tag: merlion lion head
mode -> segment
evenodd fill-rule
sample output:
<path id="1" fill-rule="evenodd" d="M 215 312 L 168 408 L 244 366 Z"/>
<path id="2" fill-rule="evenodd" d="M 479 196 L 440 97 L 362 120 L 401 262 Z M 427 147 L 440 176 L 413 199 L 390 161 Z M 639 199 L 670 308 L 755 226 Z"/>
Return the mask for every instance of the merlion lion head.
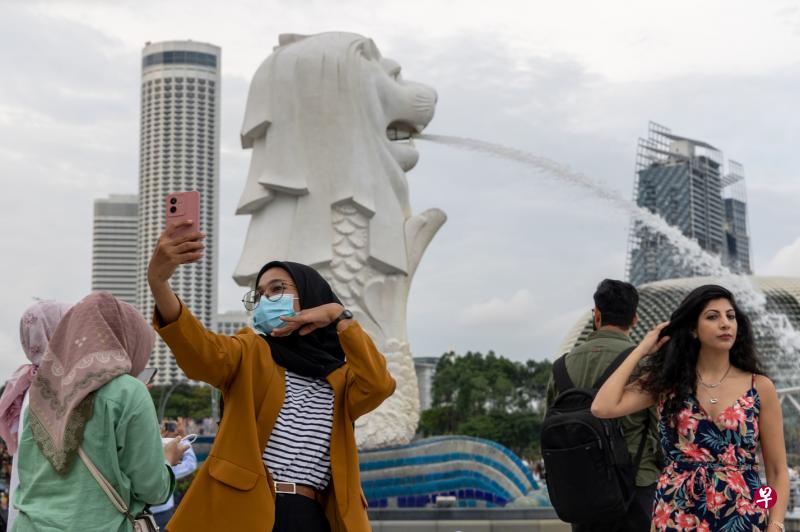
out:
<path id="1" fill-rule="evenodd" d="M 248 179 L 236 213 L 253 215 L 246 246 L 258 245 L 258 259 L 246 249 L 234 276 L 240 284 L 245 284 L 265 261 L 274 258 L 285 258 L 315 265 L 330 260 L 330 207 L 350 201 L 370 219 L 370 259 L 386 272 L 407 272 L 405 251 L 392 250 L 380 240 L 403 234 L 403 222 L 411 216 L 405 172 L 414 167 L 419 157 L 411 136 L 423 130 L 433 117 L 437 96 L 431 87 L 402 79 L 400 64 L 382 56 L 371 39 L 351 33 L 325 33 L 310 36 L 282 35 L 274 52 L 259 66 L 250 86 L 241 137 L 243 147 L 253 149 Z M 268 228 L 264 213 L 271 209 L 281 211 L 280 218 L 269 222 L 270 233 L 260 244 L 253 231 Z M 290 242 L 292 238 L 305 240 L 301 249 Z M 295 227 L 315 227 L 314 231 L 306 231 Z M 328 252 L 322 249 L 327 236 Z M 374 234 L 385 229 L 388 233 Z"/>
<path id="2" fill-rule="evenodd" d="M 403 79 L 397 62 L 382 57 L 372 39 L 349 33 L 327 33 L 309 36 L 284 35 L 271 55 L 258 67 L 250 86 L 241 137 L 243 147 L 252 151 L 247 182 L 236 213 L 251 216 L 246 238 L 234 278 L 241 285 L 251 284 L 260 268 L 270 260 L 289 260 L 313 266 L 327 279 L 345 306 L 351 310 L 386 358 L 387 367 L 398 384 L 395 392 L 381 407 L 356 421 L 358 444 L 364 448 L 407 443 L 414 436 L 419 416 L 419 398 L 413 359 L 407 338 L 406 311 L 411 282 L 426 248 L 447 217 L 436 207 L 412 215 L 405 172 L 413 168 L 419 158 L 412 138 L 432 121 L 437 97 L 433 88 Z"/>

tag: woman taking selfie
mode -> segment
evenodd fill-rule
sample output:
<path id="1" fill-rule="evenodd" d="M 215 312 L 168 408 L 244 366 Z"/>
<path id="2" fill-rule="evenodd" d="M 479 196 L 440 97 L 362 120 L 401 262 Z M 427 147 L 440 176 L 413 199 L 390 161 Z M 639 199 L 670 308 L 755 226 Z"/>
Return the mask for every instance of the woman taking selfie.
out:
<path id="1" fill-rule="evenodd" d="M 244 330 L 231 337 L 208 332 L 170 288 L 169 280 L 179 265 L 194 262 L 202 258 L 202 233 L 180 233 L 189 222 L 170 224 L 159 240 L 149 266 L 148 278 L 156 303 L 155 327 L 188 377 L 206 382 L 222 390 L 225 412 L 212 449 L 168 526 L 168 531 L 223 530 L 315 532 L 328 530 L 354 532 L 371 530 L 361 489 L 353 422 L 376 407 L 393 393 L 395 384 L 386 367 L 385 359 L 349 312 L 344 309 L 324 278 L 311 267 L 289 262 L 270 262 L 259 271 L 254 288 L 243 299 L 246 308 L 253 311 L 253 330 Z"/>
<path id="2" fill-rule="evenodd" d="M 706 285 L 693 290 L 674 311 L 669 322 L 662 323 L 649 333 L 599 391 L 592 405 L 592 413 L 603 418 L 619 417 L 658 404 L 659 438 L 667 464 L 658 482 L 654 503 L 653 528 L 659 531 L 782 530 L 789 494 L 789 487 L 781 408 L 774 384 L 763 374 L 755 349 L 750 320 L 737 306 L 732 294 L 722 286 Z M 760 444 L 767 483 L 778 502 L 767 512 L 755 503 L 769 492 L 761 489 L 757 451 Z M 633 373 L 641 360 L 641 372 Z"/>

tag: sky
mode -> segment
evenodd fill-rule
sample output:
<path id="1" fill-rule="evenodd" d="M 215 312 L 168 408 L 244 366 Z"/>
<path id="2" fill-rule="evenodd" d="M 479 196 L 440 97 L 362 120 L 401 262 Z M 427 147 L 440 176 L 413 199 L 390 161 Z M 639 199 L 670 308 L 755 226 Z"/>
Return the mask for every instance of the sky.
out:
<path id="1" fill-rule="evenodd" d="M 426 133 L 478 138 L 550 158 L 631 197 L 637 139 L 646 135 L 650 120 L 669 127 L 674 133 L 709 142 L 745 166 L 753 266 L 758 275 L 797 275 L 800 270 L 799 90 L 800 86 L 800 4 L 796 2 L 692 1 L 478 1 L 408 0 L 401 2 L 295 0 L 291 1 L 69 1 L 6 0 L 0 3 L 0 178 L 3 192 L 0 196 L 0 274 L 5 288 L 0 309 L 0 378 L 6 378 L 24 359 L 18 339 L 18 318 L 35 297 L 77 301 L 91 291 L 92 201 L 112 193 L 137 193 L 138 183 L 140 52 L 146 41 L 192 39 L 222 46 L 219 310 L 239 310 L 242 289 L 230 279 L 243 244 L 249 218 L 233 214 L 245 180 L 250 153 L 240 147 L 239 133 L 250 78 L 283 33 L 355 32 L 372 38 L 383 54 L 402 64 L 404 78 L 434 86 L 439 96 L 436 114 Z M 553 358 L 571 325 L 592 306 L 591 295 L 600 279 L 624 277 L 629 219 L 599 199 L 514 163 L 419 140 L 420 163 L 408 175 L 413 212 L 439 207 L 449 219 L 429 246 L 412 285 L 408 311 L 409 340 L 415 356 L 436 356 L 447 350 L 495 352 L 516 360 Z"/>

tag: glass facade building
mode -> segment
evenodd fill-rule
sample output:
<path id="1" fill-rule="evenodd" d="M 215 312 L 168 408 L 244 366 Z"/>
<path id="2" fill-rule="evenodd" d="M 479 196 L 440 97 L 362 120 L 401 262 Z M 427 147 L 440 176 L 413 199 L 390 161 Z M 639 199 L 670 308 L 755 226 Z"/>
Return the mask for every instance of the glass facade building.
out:
<path id="1" fill-rule="evenodd" d="M 171 41 L 145 45 L 142 54 L 139 194 L 138 256 L 137 273 L 137 307 L 149 320 L 153 307 L 153 300 L 147 282 L 147 268 L 151 253 L 165 225 L 165 197 L 172 192 L 197 190 L 200 194 L 200 230 L 206 233 L 204 258 L 198 263 L 180 266 L 171 280 L 171 286 L 197 318 L 207 327 L 211 328 L 217 307 L 217 268 L 218 228 L 221 49 L 213 45 L 189 41 Z M 165 344 L 159 338 L 150 363 L 159 368 L 155 384 L 168 384 L 185 378 Z"/>
<path id="2" fill-rule="evenodd" d="M 744 171 L 742 165 L 735 161 L 729 161 L 729 172 L 724 183 L 727 187 L 723 190 L 726 226 L 727 259 L 732 270 L 741 273 L 751 273 L 750 254 L 750 242 L 748 232 L 746 191 L 744 179 Z"/>
<path id="3" fill-rule="evenodd" d="M 634 190 L 634 198 L 637 204 L 662 217 L 670 224 L 695 241 L 705 250 L 720 257 L 723 263 L 735 273 L 750 274 L 749 240 L 743 170 L 740 164 L 730 160 L 728 173 L 724 173 L 722 152 L 704 142 L 674 135 L 665 127 L 651 123 L 648 139 L 639 139 Z M 679 253 L 665 238 L 634 221 L 631 227 L 627 268 L 628 277 L 633 284 L 638 285 L 659 280 L 697 276 L 705 273 L 683 262 Z"/>

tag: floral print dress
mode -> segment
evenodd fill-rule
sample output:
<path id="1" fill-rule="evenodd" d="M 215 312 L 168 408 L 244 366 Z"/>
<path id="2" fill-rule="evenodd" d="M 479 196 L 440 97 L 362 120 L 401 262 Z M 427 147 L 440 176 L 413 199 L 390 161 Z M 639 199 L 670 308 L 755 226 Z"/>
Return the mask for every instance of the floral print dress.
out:
<path id="1" fill-rule="evenodd" d="M 761 485 L 756 454 L 759 438 L 758 421 L 760 402 L 753 375 L 750 389 L 713 420 L 692 394 L 677 417 L 677 427 L 662 416 L 665 399 L 658 404 L 659 438 L 668 464 L 657 483 L 653 515 L 653 529 L 658 531 L 735 532 L 763 531 L 767 523 L 767 513 L 753 502 L 753 496 Z"/>

